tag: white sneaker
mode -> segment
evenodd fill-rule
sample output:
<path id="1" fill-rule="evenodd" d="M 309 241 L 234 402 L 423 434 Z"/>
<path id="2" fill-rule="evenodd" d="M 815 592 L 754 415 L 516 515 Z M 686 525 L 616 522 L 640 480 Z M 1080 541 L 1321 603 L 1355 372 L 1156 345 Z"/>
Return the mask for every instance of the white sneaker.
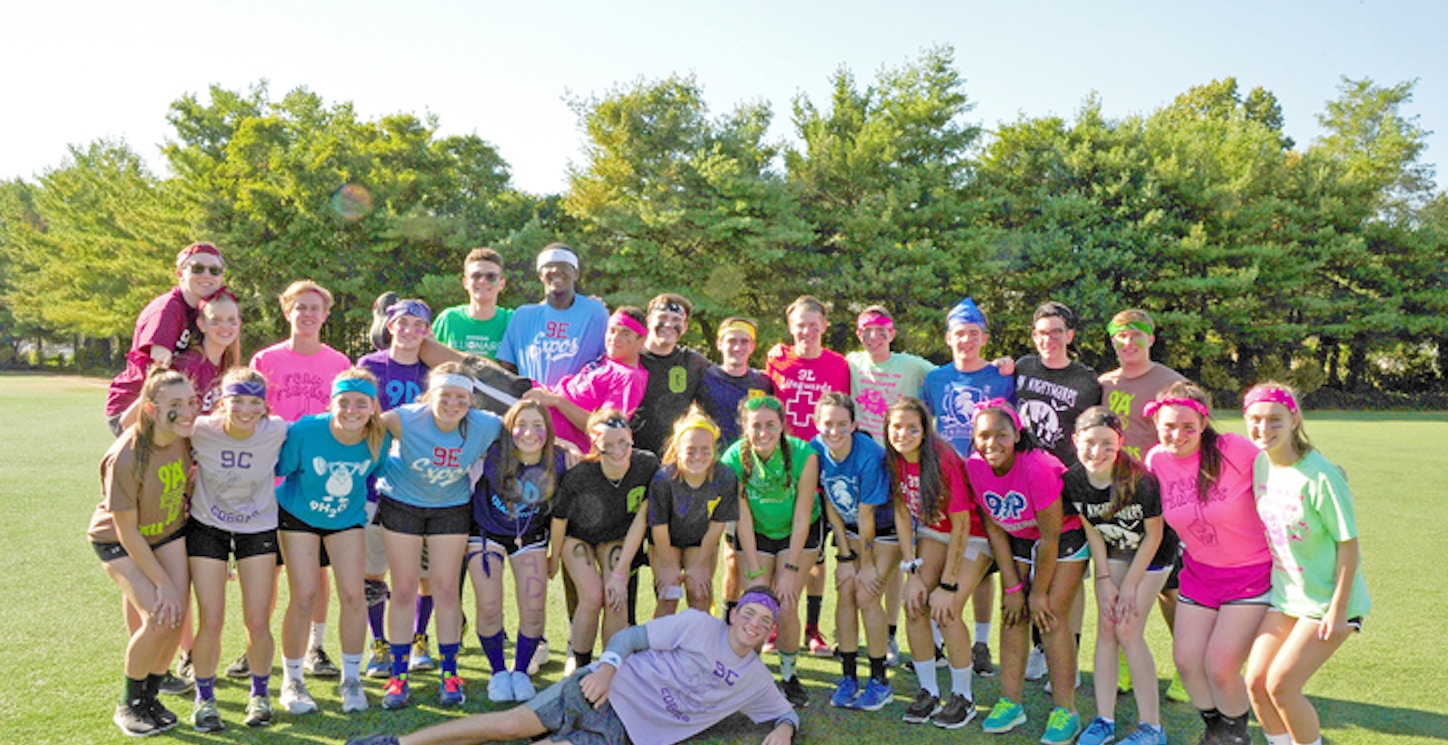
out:
<path id="1" fill-rule="evenodd" d="M 490 701 L 497 703 L 514 701 L 512 682 L 512 673 L 508 671 L 503 671 L 492 674 L 488 687 L 488 696 Z"/>
<path id="2" fill-rule="evenodd" d="M 896 667 L 899 663 L 899 657 L 900 653 L 898 644 L 895 638 L 891 636 L 888 640 L 886 659 L 886 663 L 887 667 Z"/>
<path id="3" fill-rule="evenodd" d="M 1075 679 L 1075 688 L 1081 688 L 1082 682 L 1080 671 L 1078 667 Z M 1052 684 L 1048 678 L 1043 691 L 1047 693 L 1052 693 Z"/>
<path id="4" fill-rule="evenodd" d="M 576 658 L 570 647 L 570 650 L 566 658 L 562 676 L 565 678 L 575 673 L 578 667 Z"/>
<path id="5" fill-rule="evenodd" d="M 1046 651 L 1038 647 L 1031 647 L 1031 653 L 1026 656 L 1026 680 L 1039 680 L 1045 677 L 1048 670 L 1046 666 Z"/>
<path id="6" fill-rule="evenodd" d="M 547 640 L 541 638 L 527 667 L 527 673 L 529 676 L 536 675 L 541 667 L 549 661 L 550 652 Z"/>
<path id="7" fill-rule="evenodd" d="M 280 701 L 282 708 L 292 715 L 301 715 L 317 711 L 317 705 L 308 692 L 304 682 L 298 679 L 284 681 Z"/>
<path id="8" fill-rule="evenodd" d="M 513 700 L 519 702 L 525 702 L 531 699 L 537 694 L 530 678 L 526 673 L 514 671 L 511 675 L 511 683 Z"/>
<path id="9" fill-rule="evenodd" d="M 366 711 L 370 706 L 360 679 L 344 679 L 339 686 L 339 691 L 342 701 L 342 712 L 347 713 Z"/>

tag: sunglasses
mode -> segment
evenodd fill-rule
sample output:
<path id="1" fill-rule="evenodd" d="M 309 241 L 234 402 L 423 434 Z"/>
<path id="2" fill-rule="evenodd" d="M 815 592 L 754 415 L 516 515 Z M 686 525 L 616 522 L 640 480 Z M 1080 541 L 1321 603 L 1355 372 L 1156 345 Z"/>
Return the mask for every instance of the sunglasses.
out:
<path id="1" fill-rule="evenodd" d="M 469 280 L 476 280 L 481 279 L 490 284 L 495 283 L 500 280 L 502 276 L 501 273 L 491 272 L 476 272 L 468 275 Z"/>
<path id="2" fill-rule="evenodd" d="M 216 277 L 222 276 L 225 270 L 224 266 L 216 265 L 210 265 L 198 263 L 190 263 L 188 266 L 189 272 L 194 275 L 209 274 Z"/>
<path id="3" fill-rule="evenodd" d="M 756 411 L 762 407 L 766 407 L 778 412 L 782 411 L 782 404 L 777 398 L 770 396 L 762 396 L 746 399 L 743 405 L 746 410 L 751 411 Z"/>

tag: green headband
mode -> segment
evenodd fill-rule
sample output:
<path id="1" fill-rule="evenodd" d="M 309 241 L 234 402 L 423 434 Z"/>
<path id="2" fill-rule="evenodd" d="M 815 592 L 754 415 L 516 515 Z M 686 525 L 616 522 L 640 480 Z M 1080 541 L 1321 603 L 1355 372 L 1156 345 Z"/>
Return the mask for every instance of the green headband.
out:
<path id="1" fill-rule="evenodd" d="M 1154 334 L 1154 329 L 1148 323 L 1137 321 L 1133 321 L 1125 324 L 1120 324 L 1113 322 L 1108 324 L 1108 334 L 1112 336 L 1129 329 L 1134 329 L 1150 336 Z"/>

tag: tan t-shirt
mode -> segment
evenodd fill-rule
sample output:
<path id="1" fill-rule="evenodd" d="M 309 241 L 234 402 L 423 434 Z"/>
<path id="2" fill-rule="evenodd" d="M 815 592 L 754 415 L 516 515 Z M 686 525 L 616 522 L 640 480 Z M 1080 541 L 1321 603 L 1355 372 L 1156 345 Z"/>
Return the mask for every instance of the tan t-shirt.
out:
<path id="1" fill-rule="evenodd" d="M 103 457 L 100 467 L 103 497 L 94 514 L 87 532 L 89 540 L 96 543 L 113 543 L 119 541 L 112 513 L 130 510 L 137 511 L 139 531 L 149 545 L 157 545 L 176 533 L 187 521 L 191 480 L 191 461 L 189 439 L 178 438 L 168 445 L 151 451 L 145 471 L 139 479 L 135 473 L 135 429 L 129 429 L 109 448 Z"/>
<path id="2" fill-rule="evenodd" d="M 1156 399 L 1158 393 L 1176 381 L 1187 380 L 1183 375 L 1159 363 L 1153 363 L 1152 367 L 1144 374 L 1135 378 L 1126 378 L 1120 368 L 1102 374 L 1099 379 L 1102 386 L 1102 402 L 1125 421 L 1123 440 L 1123 449 L 1140 460 L 1158 441 L 1154 423 L 1144 416 L 1144 408 L 1147 403 Z"/>

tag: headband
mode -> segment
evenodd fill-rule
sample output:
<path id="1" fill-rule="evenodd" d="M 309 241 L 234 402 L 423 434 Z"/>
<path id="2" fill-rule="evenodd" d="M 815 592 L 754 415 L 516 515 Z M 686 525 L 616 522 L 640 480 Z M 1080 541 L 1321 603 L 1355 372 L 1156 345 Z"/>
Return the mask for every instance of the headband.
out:
<path id="1" fill-rule="evenodd" d="M 1149 402 L 1144 406 L 1143 413 L 1146 418 L 1153 418 L 1164 406 L 1180 406 L 1190 409 L 1198 414 L 1204 419 L 1209 418 L 1210 414 L 1205 404 L 1194 399 L 1178 397 Z"/>
<path id="2" fill-rule="evenodd" d="M 596 423 L 594 427 L 600 427 L 604 429 L 630 429 L 627 419 L 620 415 L 614 415 Z"/>
<path id="3" fill-rule="evenodd" d="M 648 334 L 646 327 L 634 318 L 621 311 L 616 311 L 608 318 L 608 325 L 617 325 L 627 329 L 641 336 L 647 336 Z"/>
<path id="4" fill-rule="evenodd" d="M 444 387 L 456 387 L 471 392 L 473 388 L 473 378 L 460 374 L 450 373 L 446 374 L 435 375 L 429 379 L 428 390 L 435 390 Z"/>
<path id="5" fill-rule="evenodd" d="M 198 312 L 202 311 L 211 303 L 225 300 L 229 300 L 239 306 L 239 301 L 225 284 L 209 296 L 198 300 L 197 307 Z"/>
<path id="6" fill-rule="evenodd" d="M 1133 321 L 1122 324 L 1113 322 L 1108 324 L 1107 328 L 1109 336 L 1114 336 L 1119 333 L 1131 329 L 1135 329 L 1150 336 L 1154 334 L 1154 329 L 1150 324 L 1140 321 Z"/>
<path id="7" fill-rule="evenodd" d="M 652 307 L 652 310 L 656 310 L 674 313 L 687 316 L 689 312 L 680 304 L 671 300 L 666 300 Z"/>
<path id="8" fill-rule="evenodd" d="M 755 411 L 762 407 L 766 407 L 778 412 L 782 412 L 782 404 L 779 399 L 772 396 L 765 395 L 745 399 L 742 405 L 747 411 Z"/>
<path id="9" fill-rule="evenodd" d="M 708 419 L 701 416 L 690 416 L 680 420 L 676 426 L 675 436 L 678 436 L 692 429 L 696 429 L 704 431 L 712 435 L 715 440 L 719 438 L 721 433 L 718 427 Z"/>
<path id="10" fill-rule="evenodd" d="M 867 326 L 881 326 L 894 331 L 894 324 L 892 319 L 886 314 L 876 311 L 868 311 L 858 316 L 856 330 L 859 335 Z"/>
<path id="11" fill-rule="evenodd" d="M 224 260 L 219 250 L 214 245 L 207 243 L 194 243 L 178 251 L 176 259 L 176 265 L 179 269 L 190 257 L 202 253 L 211 255 L 224 262 Z"/>
<path id="12" fill-rule="evenodd" d="M 266 384 L 253 381 L 238 381 L 222 385 L 222 398 L 244 395 L 266 399 Z"/>
<path id="13" fill-rule="evenodd" d="M 1243 401 L 1243 411 L 1254 403 L 1265 402 L 1281 404 L 1294 414 L 1299 413 L 1299 406 L 1294 396 L 1285 389 L 1273 386 L 1261 386 L 1249 391 Z"/>
<path id="14" fill-rule="evenodd" d="M 1104 426 L 1111 429 L 1119 435 L 1123 433 L 1124 426 L 1120 417 L 1114 412 L 1108 411 L 1103 412 L 1084 414 L 1078 418 L 1075 424 L 1075 431 L 1079 432 L 1093 427 Z"/>
<path id="15" fill-rule="evenodd" d="M 727 333 L 737 331 L 747 333 L 752 340 L 757 340 L 757 331 L 755 326 L 747 321 L 740 319 L 736 319 L 720 325 L 717 334 L 717 338 L 721 338 Z"/>
<path id="16" fill-rule="evenodd" d="M 375 399 L 377 395 L 377 388 L 372 382 L 362 378 L 344 378 L 333 381 L 331 395 L 335 397 L 346 392 L 358 392 Z"/>
<path id="17" fill-rule="evenodd" d="M 947 328 L 960 324 L 974 324 L 979 326 L 983 329 L 987 329 L 987 320 L 972 299 L 968 296 L 951 309 L 947 317 Z"/>
<path id="18" fill-rule="evenodd" d="M 737 607 L 741 607 L 747 604 L 753 603 L 757 603 L 766 607 L 777 620 L 779 613 L 779 604 L 776 599 L 762 592 L 747 592 L 742 595 L 737 603 Z"/>
<path id="19" fill-rule="evenodd" d="M 537 257 L 536 264 L 536 269 L 541 270 L 546 264 L 553 263 L 562 263 L 572 266 L 575 270 L 579 270 L 579 261 L 577 255 L 572 251 L 566 248 L 549 248 L 540 252 Z"/>
<path id="20" fill-rule="evenodd" d="M 1022 423 L 1017 413 L 1008 400 L 1000 396 L 977 404 L 974 408 L 972 414 L 972 421 L 985 411 L 990 410 L 1001 411 L 1009 417 L 1018 433 L 1023 430 Z"/>
<path id="21" fill-rule="evenodd" d="M 404 299 L 390 305 L 386 308 L 386 323 L 390 324 L 403 316 L 415 316 L 430 324 L 432 319 L 432 315 L 429 306 L 421 300 L 413 299 Z"/>

